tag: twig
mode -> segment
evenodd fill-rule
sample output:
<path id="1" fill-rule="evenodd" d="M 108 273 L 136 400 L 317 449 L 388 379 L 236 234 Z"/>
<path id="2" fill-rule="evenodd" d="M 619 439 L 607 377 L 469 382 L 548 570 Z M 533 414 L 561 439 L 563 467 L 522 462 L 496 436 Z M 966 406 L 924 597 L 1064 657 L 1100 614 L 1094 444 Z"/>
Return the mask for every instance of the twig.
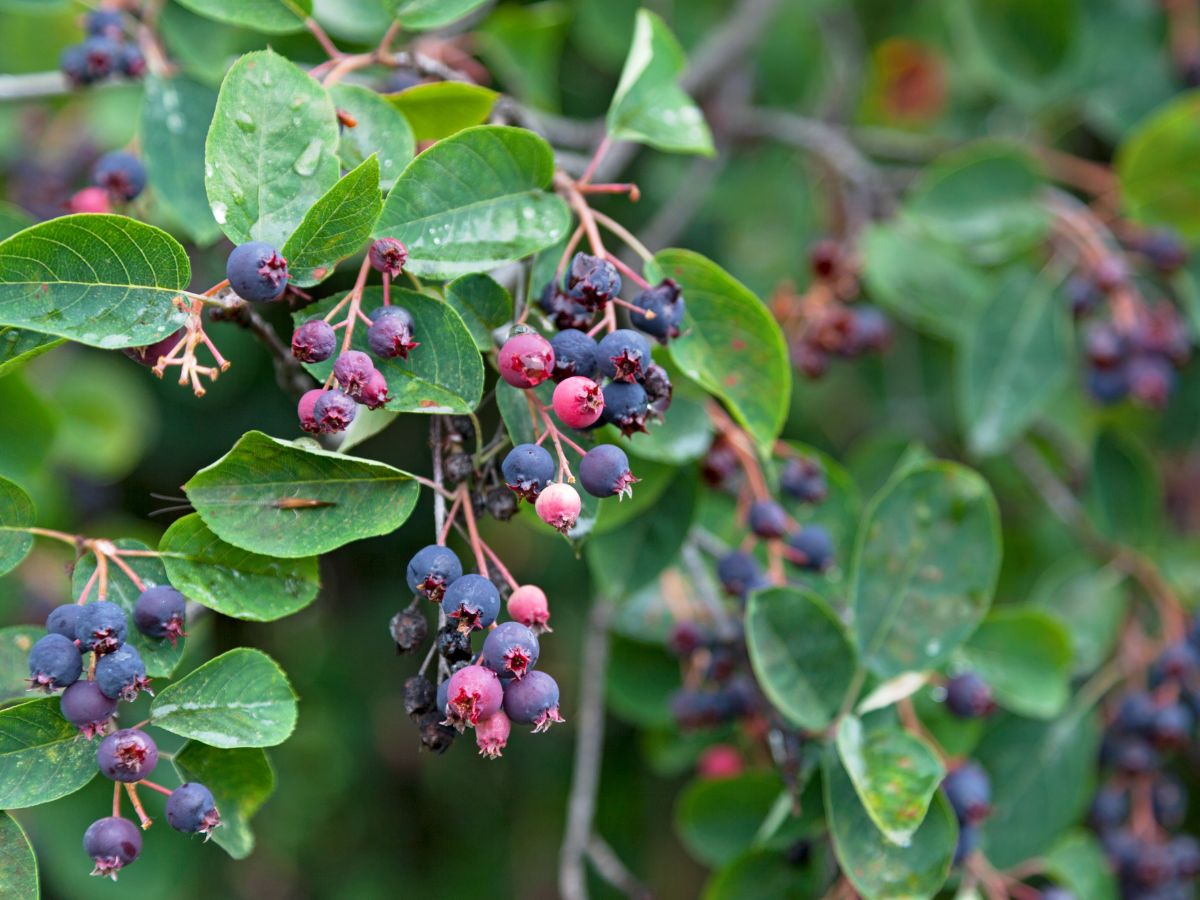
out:
<path id="1" fill-rule="evenodd" d="M 430 424 L 430 438 L 432 446 L 432 458 L 433 480 L 439 490 L 434 490 L 434 515 L 435 535 L 441 535 L 445 526 L 447 516 L 446 499 L 444 495 L 443 444 L 443 425 L 441 416 L 433 415 Z M 445 658 L 439 655 L 437 684 L 450 674 Z M 446 626 L 447 616 L 439 602 L 438 607 L 438 626 L 439 632 Z M 435 648 L 437 643 L 436 638 L 434 642 Z"/>
<path id="2" fill-rule="evenodd" d="M 600 835 L 593 833 L 586 848 L 587 857 L 592 863 L 597 873 L 609 884 L 629 897 L 639 900 L 647 900 L 653 896 L 652 892 L 625 866 L 613 849 Z"/>

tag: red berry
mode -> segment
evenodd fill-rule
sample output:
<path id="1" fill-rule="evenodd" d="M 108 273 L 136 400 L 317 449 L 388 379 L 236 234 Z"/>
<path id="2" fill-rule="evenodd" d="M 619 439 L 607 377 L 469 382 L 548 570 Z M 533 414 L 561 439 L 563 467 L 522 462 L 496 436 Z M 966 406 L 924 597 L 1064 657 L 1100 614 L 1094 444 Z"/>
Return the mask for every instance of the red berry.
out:
<path id="1" fill-rule="evenodd" d="M 447 713 L 446 724 L 454 725 L 461 731 L 468 725 L 474 726 L 498 712 L 503 702 L 503 689 L 499 677 L 491 670 L 481 665 L 471 665 L 458 670 L 449 678 L 446 709 Z"/>
<path id="2" fill-rule="evenodd" d="M 575 525 L 581 510 L 581 499 L 575 489 L 564 483 L 554 483 L 543 490 L 539 495 L 535 505 L 536 512 L 543 521 L 565 534 Z"/>
<path id="3" fill-rule="evenodd" d="M 102 187 L 87 187 L 74 194 L 67 203 L 68 210 L 72 213 L 110 213 L 112 208 L 109 198 L 109 193 Z"/>
<path id="4" fill-rule="evenodd" d="M 511 729 L 511 724 L 506 714 L 501 710 L 479 721 L 476 726 L 476 740 L 480 755 L 492 759 L 498 758 L 502 755 L 501 751 L 505 748 Z"/>
<path id="5" fill-rule="evenodd" d="M 533 332 L 524 332 L 510 337 L 502 347 L 499 354 L 499 363 L 500 375 L 508 384 L 521 389 L 528 389 L 536 386 L 549 378 L 554 370 L 555 354 L 550 342 L 540 335 Z"/>
<path id="6" fill-rule="evenodd" d="M 553 405 L 555 413 L 566 426 L 576 429 L 581 429 L 591 425 L 599 419 L 604 409 L 604 398 L 601 388 L 589 378 L 574 375 L 564 380 L 557 385 L 553 393 Z"/>
<path id="7" fill-rule="evenodd" d="M 324 392 L 321 388 L 308 390 L 301 398 L 298 404 L 298 415 L 301 427 L 305 431 L 311 434 L 320 433 L 321 429 L 315 418 L 315 404 Z"/>
<path id="8" fill-rule="evenodd" d="M 712 780 L 735 777 L 743 771 L 743 762 L 740 752 L 730 744 L 717 744 L 707 748 L 701 755 L 697 762 L 697 773 L 701 779 Z"/>
<path id="9" fill-rule="evenodd" d="M 380 371 L 373 370 L 366 383 L 359 393 L 358 398 L 368 409 L 377 409 L 382 407 L 391 399 L 388 393 L 388 385 L 386 379 Z"/>
<path id="10" fill-rule="evenodd" d="M 522 585 L 514 590 L 507 602 L 508 613 L 514 620 L 528 627 L 536 634 L 552 631 L 547 622 L 550 615 L 546 596 L 542 589 L 534 585 Z"/>
<path id="11" fill-rule="evenodd" d="M 384 237 L 377 240 L 372 243 L 368 254 L 371 266 L 377 271 L 384 273 L 393 278 L 399 275 L 407 261 L 407 250 L 403 243 L 396 239 Z"/>

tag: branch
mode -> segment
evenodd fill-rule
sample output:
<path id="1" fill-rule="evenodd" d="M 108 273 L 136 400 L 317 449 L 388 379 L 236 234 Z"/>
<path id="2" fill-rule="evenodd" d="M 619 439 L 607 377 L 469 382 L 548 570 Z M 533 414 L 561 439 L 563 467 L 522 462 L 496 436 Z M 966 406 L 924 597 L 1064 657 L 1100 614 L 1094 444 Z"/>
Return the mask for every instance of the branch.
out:
<path id="1" fill-rule="evenodd" d="M 218 320 L 231 320 L 252 333 L 271 357 L 277 383 L 281 390 L 298 400 L 307 391 L 315 386 L 312 379 L 292 354 L 289 346 L 285 345 L 273 328 L 249 303 L 243 303 L 227 318 L 223 315 L 213 316 Z"/>
<path id="2" fill-rule="evenodd" d="M 18 75 L 0 75 L 0 101 L 18 101 L 54 97 L 71 92 L 71 87 L 62 73 L 57 71 L 51 71 Z"/>
<path id="3" fill-rule="evenodd" d="M 588 843 L 586 853 L 597 872 L 606 882 L 629 897 L 638 900 L 648 900 L 653 896 L 651 892 L 622 862 L 610 845 L 598 834 L 593 833 Z"/>

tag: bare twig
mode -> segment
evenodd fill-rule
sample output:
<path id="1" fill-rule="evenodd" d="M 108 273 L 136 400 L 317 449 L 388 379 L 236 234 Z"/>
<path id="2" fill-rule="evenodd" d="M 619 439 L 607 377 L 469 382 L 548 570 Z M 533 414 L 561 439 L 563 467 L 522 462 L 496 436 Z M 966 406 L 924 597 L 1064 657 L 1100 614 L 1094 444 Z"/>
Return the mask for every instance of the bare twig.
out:
<path id="1" fill-rule="evenodd" d="M 587 856 L 600 876 L 609 884 L 629 897 L 638 900 L 649 900 L 654 894 L 624 865 L 610 845 L 598 834 L 593 833 L 587 845 Z"/>
<path id="2" fill-rule="evenodd" d="M 232 316 L 232 320 L 250 332 L 267 351 L 271 358 L 277 383 L 281 390 L 298 400 L 307 391 L 315 386 L 313 380 L 298 362 L 270 324 L 249 303 L 240 305 Z"/>

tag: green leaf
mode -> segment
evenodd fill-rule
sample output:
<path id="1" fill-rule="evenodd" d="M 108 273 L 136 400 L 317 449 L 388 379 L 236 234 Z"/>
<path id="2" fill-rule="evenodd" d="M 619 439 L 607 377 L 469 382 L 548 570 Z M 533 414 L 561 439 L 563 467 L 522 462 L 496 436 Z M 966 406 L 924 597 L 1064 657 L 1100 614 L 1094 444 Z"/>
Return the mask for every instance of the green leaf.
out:
<path id="1" fill-rule="evenodd" d="M 606 122 L 609 137 L 615 140 L 637 141 L 667 152 L 715 154 L 711 134 L 700 110 L 677 82 L 686 65 L 686 56 L 661 17 L 643 8 L 637 14 L 632 41 L 619 82 L 608 111 Z"/>
<path id="2" fill-rule="evenodd" d="M 858 538 L 852 570 L 853 631 L 864 663 L 881 679 L 909 671 L 921 671 L 938 666 L 973 632 L 990 607 L 1000 563 L 1000 532 L 996 503 L 986 482 L 976 473 L 957 464 L 940 462 L 915 465 L 887 486 L 868 508 Z"/>
<path id="3" fill-rule="evenodd" d="M 46 632 L 44 627 L 29 625 L 16 625 L 0 628 L 0 703 L 14 699 L 29 699 L 29 682 L 28 655 L 31 648 Z"/>
<path id="4" fill-rule="evenodd" d="M 983 142 L 947 153 L 927 168 L 912 189 L 906 207 L 907 211 L 935 239 L 958 247 L 969 256 L 983 263 L 1003 261 L 1043 239 L 1049 224 L 1049 215 L 1038 199 L 1044 182 L 1027 153 L 1014 146 L 995 142 Z"/>
<path id="5" fill-rule="evenodd" d="M 33 503 L 26 493 L 15 483 L 5 478 L 0 477 L 0 575 L 12 570 L 24 559 L 32 548 L 34 539 L 26 529 L 35 525 L 36 515 Z"/>
<path id="6" fill-rule="evenodd" d="M 346 431 L 342 440 L 338 447 L 338 452 L 343 454 L 347 453 L 353 448 L 380 433 L 398 419 L 401 414 L 383 408 L 372 410 L 359 406 L 354 420 Z"/>
<path id="7" fill-rule="evenodd" d="M 440 141 L 414 159 L 400 176 L 388 196 L 374 235 L 400 239 L 409 251 L 407 268 L 419 276 L 448 280 L 465 274 L 486 271 L 527 256 L 558 241 L 569 228 L 570 215 L 564 200 L 541 190 L 550 184 L 554 169 L 553 151 L 542 138 L 526 130 L 501 126 L 478 126 Z"/>
<path id="8" fill-rule="evenodd" d="M 849 714 L 841 720 L 836 737 L 836 745 L 842 766 L 853 784 L 859 800 L 875 825 L 889 842 L 906 847 L 911 845 L 913 836 L 925 818 L 935 793 L 946 772 L 935 751 L 921 739 L 894 725 L 885 725 L 865 731 L 862 720 Z"/>
<path id="9" fill-rule="evenodd" d="M 205 148 L 207 194 L 214 218 L 235 245 L 256 239 L 280 248 L 308 213 L 310 207 L 337 182 L 340 170 L 336 152 L 339 139 L 336 111 L 327 93 L 315 79 L 280 55 L 268 50 L 243 55 L 229 70 L 222 84 Z"/>
<path id="10" fill-rule="evenodd" d="M 147 637 L 135 628 L 130 628 L 127 639 L 138 651 L 146 666 L 147 674 L 152 678 L 164 678 L 173 674 L 183 656 L 187 638 L 178 639 L 174 647 L 170 641 Z M 137 598 L 141 592 L 125 574 L 114 565 L 108 565 L 108 593 L 105 599 L 118 605 L 131 617 Z M 163 561 L 155 557 L 137 556 L 124 560 L 147 587 L 170 583 Z M 89 553 L 76 564 L 71 581 L 72 596 L 79 597 L 96 568 L 95 554 Z M 138 540 L 120 539 L 113 542 L 118 549 L 148 551 L 153 549 Z M 98 589 L 94 584 L 89 595 L 89 601 L 98 599 Z"/>
<path id="11" fill-rule="evenodd" d="M 37 860 L 30 842 L 18 822 L 6 812 L 0 812 L 0 883 L 4 888 L 4 896 L 10 900 L 36 900 L 41 896 Z"/>
<path id="12" fill-rule="evenodd" d="M 0 457 L 0 476 L 12 479 L 19 484 L 37 485 L 44 482 L 46 469 L 60 425 L 60 417 L 47 400 L 32 389 L 23 372 L 17 371 L 0 379 L 0 434 L 14 436 L 5 442 Z M 0 530 L 0 546 L 4 533 Z M 0 517 L 0 525 L 6 524 Z"/>
<path id="13" fill-rule="evenodd" d="M 1117 900 L 1119 893 L 1109 862 L 1099 841 L 1088 831 L 1079 829 L 1068 832 L 1043 856 L 1045 873 L 1077 897 L 1091 900 Z"/>
<path id="14" fill-rule="evenodd" d="M 155 195 L 172 219 L 188 236 L 201 245 L 211 244 L 220 237 L 221 231 L 212 214 L 205 189 L 205 140 L 217 105 L 217 91 L 183 77 L 167 78 L 151 75 L 146 78 L 139 133 L 142 157 Z"/>
<path id="15" fill-rule="evenodd" d="M 182 488 L 206 525 L 222 540 L 241 548 L 285 558 L 315 556 L 356 540 L 390 533 L 406 521 L 416 503 L 419 487 L 408 474 L 382 463 L 346 457 L 336 453 L 302 447 L 252 431 L 244 435 L 224 457 L 197 473 Z M 328 505 L 281 509 L 276 503 L 296 499 L 321 502 Z"/>
<path id="16" fill-rule="evenodd" d="M 1066 557 L 1039 577 L 1030 594 L 1029 604 L 1051 614 L 1067 631 L 1071 640 L 1076 674 L 1084 674 L 1094 671 L 1107 659 L 1118 638 L 1128 605 L 1128 596 L 1124 587 L 1125 575 L 1116 569 L 1100 566 L 1092 560 L 1084 557 Z"/>
<path id="17" fill-rule="evenodd" d="M 394 14 L 406 31 L 419 31 L 437 28 L 456 22 L 483 5 L 486 0 L 386 0 L 394 9 Z"/>
<path id="18" fill-rule="evenodd" d="M 835 614 L 821 598 L 811 591 L 791 588 L 771 588 L 751 595 L 746 614 L 746 641 L 751 663 L 763 692 L 779 712 L 797 727 L 818 731 L 827 726 L 838 711 L 857 671 L 856 654 L 844 627 Z"/>
<path id="19" fill-rule="evenodd" d="M 1200 239 L 1200 91 L 1190 91 L 1179 96 L 1159 109 L 1127 135 L 1117 152 L 1115 168 L 1120 186 L 1120 194 L 1127 216 L 1142 224 L 1171 227 L 1192 241 Z"/>
<path id="20" fill-rule="evenodd" d="M 228 616 L 251 621 L 272 621 L 297 612 L 316 598 L 320 585 L 317 558 L 281 559 L 260 555 L 227 544 L 209 530 L 198 515 L 191 514 L 176 521 L 161 538 L 159 548 L 171 584 L 195 602 Z"/>
<path id="21" fill-rule="evenodd" d="M 23 329 L 4 326 L 0 328 L 0 376 L 4 375 L 31 359 L 53 349 L 63 343 L 63 339 Z"/>
<path id="22" fill-rule="evenodd" d="M 1147 450 L 1131 436 L 1107 428 L 1097 436 L 1092 452 L 1092 464 L 1085 500 L 1089 520 L 1101 534 L 1112 540 L 1140 547 L 1153 547 L 1163 531 L 1162 511 L 1165 507 L 1157 466 Z"/>
<path id="23" fill-rule="evenodd" d="M 669 705 L 671 696 L 681 688 L 680 667 L 677 660 L 667 654 L 662 644 L 650 644 L 613 634 L 610 641 L 610 660 L 605 676 L 605 702 L 608 709 L 619 718 L 642 728 L 675 729 L 675 720 Z"/>
<path id="24" fill-rule="evenodd" d="M 189 741 L 173 755 L 173 764 L 181 779 L 186 782 L 193 781 L 202 783 L 211 791 L 221 818 L 221 826 L 212 833 L 213 841 L 235 859 L 244 859 L 252 852 L 255 842 L 249 821 L 275 790 L 275 773 L 264 751 L 257 748 L 217 749 L 195 741 Z"/>
<path id="25" fill-rule="evenodd" d="M 416 85 L 394 94 L 386 95 L 385 99 L 404 115 L 412 130 L 415 140 L 420 142 L 441 140 L 473 126 L 486 122 L 500 94 L 488 88 L 463 82 L 446 81 Z"/>
<path id="26" fill-rule="evenodd" d="M 763 449 L 770 446 L 784 425 L 790 405 L 791 368 L 783 335 L 767 308 L 747 288 L 710 260 L 690 251 L 669 249 L 661 251 L 653 258 L 657 269 L 680 284 L 687 304 L 682 336 L 669 345 L 671 357 L 684 374 L 727 403 L 731 412 Z"/>
<path id="27" fill-rule="evenodd" d="M 373 360 L 387 381 L 391 398 L 383 408 L 393 412 L 416 412 L 434 414 L 465 414 L 473 411 L 480 403 L 484 384 L 483 362 L 470 332 L 451 306 L 427 295 L 393 287 L 390 293 L 392 302 L 407 309 L 414 318 L 414 337 L 421 345 L 410 352 L 408 360 L 397 358 Z M 320 318 L 337 304 L 338 297 L 330 297 L 294 315 L 296 325 L 311 318 Z M 366 314 L 382 305 L 383 293 L 381 287 L 370 287 L 364 291 L 361 309 Z M 324 381 L 332 370 L 333 359 L 323 363 L 306 365 L 306 369 L 319 381 Z M 365 352 L 369 350 L 365 327 L 356 327 L 351 347 Z"/>
<path id="28" fill-rule="evenodd" d="M 693 780 L 681 793 L 676 802 L 674 815 L 677 832 L 681 841 L 692 856 L 709 866 L 721 866 L 749 849 L 782 788 L 778 775 L 773 772 L 745 772 L 735 777 L 709 780 L 703 779 Z"/>
<path id="29" fill-rule="evenodd" d="M 1046 851 L 1064 830 L 1077 821 L 1090 802 L 1100 734 L 1094 716 L 1072 712 L 1061 720 L 1046 722 L 1009 717 L 1000 719 L 983 737 L 974 754 L 989 775 L 993 790 L 993 812 L 983 825 L 984 841 L 990 863 L 1003 870 Z"/>
<path id="30" fill-rule="evenodd" d="M 832 746 L 826 749 L 823 766 L 825 809 L 835 853 L 844 873 L 865 900 L 911 900 L 915 898 L 932 898 L 946 881 L 957 840 L 957 826 L 948 804 L 941 795 L 936 795 L 924 820 L 906 847 L 890 843 L 876 827 L 860 801 L 854 785 Z"/>
<path id="31" fill-rule="evenodd" d="M 0 242 L 0 325 L 16 326 L 106 349 L 146 345 L 162 339 L 183 324 L 184 316 L 171 301 L 187 288 L 192 272 L 184 248 L 164 231 L 122 216 L 84 214 L 61 217 L 36 225 Z"/>
<path id="32" fill-rule="evenodd" d="M 706 454 L 711 442 L 714 429 L 707 410 L 708 396 L 700 387 L 680 373 L 665 353 L 656 362 L 666 367 L 673 386 L 673 396 L 669 412 L 661 422 L 649 422 L 647 433 L 639 433 L 622 442 L 627 453 L 632 457 L 679 466 L 701 458 Z M 605 430 L 612 433 L 615 443 L 618 430 L 610 426 Z"/>
<path id="33" fill-rule="evenodd" d="M 1055 291 L 1064 273 L 1045 270 L 1038 273 L 1020 267 L 1010 270 L 964 332 L 957 359 L 960 414 L 971 451 L 978 456 L 996 455 L 1006 450 L 1042 412 L 1071 373 L 1069 310 Z"/>
<path id="34" fill-rule="evenodd" d="M 984 305 L 992 293 L 988 279 L 982 271 L 972 266 L 951 248 L 934 242 L 911 224 L 902 220 L 895 223 L 871 225 L 865 230 L 862 243 L 863 281 L 872 300 L 918 330 L 939 337 L 953 339 Z"/>
<path id="35" fill-rule="evenodd" d="M 962 647 L 959 654 L 963 667 L 975 671 L 991 686 L 1000 705 L 1018 714 L 1035 718 L 1051 718 L 1061 713 L 1069 698 L 1069 679 L 1072 659 L 1070 637 L 1066 629 L 1047 613 L 1031 609 L 1008 608 L 993 611 Z"/>
<path id="36" fill-rule="evenodd" d="M 348 113 L 357 121 L 353 127 L 343 127 L 339 141 L 338 154 L 343 166 L 349 169 L 358 166 L 373 154 L 378 158 L 380 186 L 386 190 L 391 186 L 415 153 L 415 139 L 409 122 L 399 110 L 376 92 L 362 86 L 338 83 L 328 90 L 335 107 Z"/>
<path id="37" fill-rule="evenodd" d="M 297 717 L 297 698 L 284 673 L 270 657 L 260 651 L 248 648 L 236 648 L 210 660 L 162 690 L 154 699 L 150 712 L 153 724 L 173 733 L 219 748 L 263 747 L 281 744 L 293 731 Z"/>
<path id="38" fill-rule="evenodd" d="M 535 108 L 553 111 L 559 108 L 560 69 L 563 58 L 563 47 L 573 12 L 567 5 L 556 0 L 544 0 L 527 6 L 503 5 L 493 10 L 473 34 L 484 62 L 506 87 L 506 91 L 524 103 Z"/>
<path id="39" fill-rule="evenodd" d="M 86 785 L 96 775 L 95 744 L 80 738 L 78 729 L 63 718 L 59 711 L 59 697 L 52 696 L 19 704 L 0 711 L 0 808 L 12 810 L 43 804 L 73 793 Z"/>
<path id="40" fill-rule="evenodd" d="M 35 224 L 35 220 L 20 207 L 6 201 L 0 201 L 0 240 L 5 239 Z"/>
<path id="41" fill-rule="evenodd" d="M 489 276 L 480 274 L 462 276 L 446 286 L 445 293 L 446 302 L 457 312 L 470 332 L 480 351 L 489 352 L 495 347 L 493 331 L 511 320 L 513 313 L 513 301 L 508 291 Z"/>
<path id="42" fill-rule="evenodd" d="M 948 8 L 967 31 L 961 37 L 973 64 L 1000 89 L 1027 99 L 1031 103 L 1037 102 L 1039 93 L 1044 93 L 1051 76 L 1067 64 L 1080 29 L 1079 14 L 1083 5 L 1074 0 L 993 0 L 982 4 L 954 4 Z"/>
<path id="43" fill-rule="evenodd" d="M 382 207 L 382 200 L 379 190 L 379 163 L 372 155 L 363 163 L 336 182 L 327 193 L 313 204 L 281 250 L 288 262 L 289 282 L 302 287 L 314 286 L 329 276 L 340 261 L 360 250 L 368 239 Z"/>
<path id="44" fill-rule="evenodd" d="M 227 24 L 240 26 L 268 34 L 280 34 L 299 31 L 304 28 L 303 19 L 312 14 L 312 0 L 178 0 L 180 5 L 198 14 Z"/>
<path id="45" fill-rule="evenodd" d="M 622 599 L 653 580 L 675 559 L 687 536 L 694 515 L 698 485 L 694 472 L 685 470 L 676 477 L 660 501 L 654 507 L 618 529 L 593 536 L 587 545 L 586 554 L 590 570 L 601 592 L 615 599 Z"/>

